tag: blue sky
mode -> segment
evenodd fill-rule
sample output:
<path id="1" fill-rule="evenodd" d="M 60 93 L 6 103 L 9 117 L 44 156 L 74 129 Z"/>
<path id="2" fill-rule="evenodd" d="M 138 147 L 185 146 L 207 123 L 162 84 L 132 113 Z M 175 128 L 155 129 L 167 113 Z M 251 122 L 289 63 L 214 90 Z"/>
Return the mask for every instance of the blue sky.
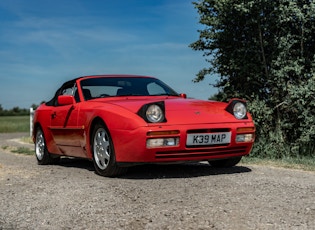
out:
<path id="1" fill-rule="evenodd" d="M 208 65 L 201 53 L 194 51 L 187 46 L 198 39 L 198 14 L 190 0 L 92 0 L 9 0 L 0 2 L 0 105 L 7 110 L 16 106 L 23 108 L 28 108 L 33 104 L 38 104 L 42 101 L 50 99 L 61 84 L 66 81 L 80 76 L 96 74 L 134 74 L 154 76 L 165 82 L 178 92 L 184 92 L 190 97 L 205 99 L 217 92 L 210 84 L 215 80 L 208 79 L 200 83 L 193 83 L 192 81 L 198 71 Z"/>

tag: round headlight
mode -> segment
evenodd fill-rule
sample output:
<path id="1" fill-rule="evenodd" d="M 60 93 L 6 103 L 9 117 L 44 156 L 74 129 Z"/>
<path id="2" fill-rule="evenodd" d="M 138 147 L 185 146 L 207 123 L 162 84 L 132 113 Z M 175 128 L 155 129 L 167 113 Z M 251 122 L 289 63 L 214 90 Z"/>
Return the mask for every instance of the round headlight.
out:
<path id="1" fill-rule="evenodd" d="M 153 104 L 154 105 L 150 105 L 147 109 L 146 112 L 146 116 L 148 121 L 154 123 L 158 122 L 162 122 L 164 119 L 164 114 L 161 108 L 160 107 L 160 106 Z"/>
<path id="2" fill-rule="evenodd" d="M 239 102 L 235 103 L 235 104 L 233 108 L 233 112 L 234 116 L 238 119 L 242 119 L 245 118 L 247 111 L 246 107 L 243 103 Z"/>

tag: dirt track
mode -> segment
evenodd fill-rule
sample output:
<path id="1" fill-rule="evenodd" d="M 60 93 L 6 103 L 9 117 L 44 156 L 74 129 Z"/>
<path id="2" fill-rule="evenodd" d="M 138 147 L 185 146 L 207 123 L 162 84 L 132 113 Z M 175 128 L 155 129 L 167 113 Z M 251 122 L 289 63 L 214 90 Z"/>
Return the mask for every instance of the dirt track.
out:
<path id="1" fill-rule="evenodd" d="M 34 156 L 17 155 L 4 150 L 2 146 L 15 145 L 21 145 L 15 141 L 6 141 L 17 137 L 22 134 L 5 135 L 0 133 L 0 229 L 179 229 L 315 229 L 315 173 L 262 166 L 242 165 L 229 169 L 220 170 L 212 168 L 206 163 L 193 163 L 181 165 L 167 165 L 141 166 L 132 168 L 127 175 L 119 178 L 107 178 L 96 175 L 91 162 L 74 159 L 62 159 L 61 165 L 43 166 L 37 166 Z"/>

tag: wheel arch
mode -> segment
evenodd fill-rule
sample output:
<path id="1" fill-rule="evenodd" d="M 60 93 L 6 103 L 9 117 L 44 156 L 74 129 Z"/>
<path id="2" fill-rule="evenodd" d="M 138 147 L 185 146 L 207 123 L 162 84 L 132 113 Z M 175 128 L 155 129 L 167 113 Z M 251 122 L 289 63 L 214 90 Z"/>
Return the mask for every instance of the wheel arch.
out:
<path id="1" fill-rule="evenodd" d="M 36 132 L 38 128 L 41 128 L 43 132 L 44 132 L 42 127 L 40 123 L 39 122 L 35 122 L 33 126 L 32 135 L 33 140 L 35 143 Z"/>
<path id="2" fill-rule="evenodd" d="M 87 142 L 87 146 L 86 146 L 88 150 L 88 157 L 91 159 L 93 159 L 93 154 L 92 147 L 93 139 L 92 141 L 93 135 L 92 137 L 94 129 L 94 128 L 96 124 L 100 123 L 102 124 L 108 129 L 105 122 L 100 116 L 96 116 L 91 122 L 89 126 Z"/>
<path id="3" fill-rule="evenodd" d="M 105 122 L 101 117 L 97 116 L 98 117 L 95 117 L 92 121 L 90 125 L 89 132 L 89 140 L 91 141 L 93 130 L 94 126 L 99 123 L 100 123 L 107 127 Z"/>
<path id="4" fill-rule="evenodd" d="M 114 177 L 122 174 L 126 172 L 128 168 L 121 167 L 117 165 L 116 160 L 115 150 L 111 134 L 108 127 L 105 122 L 102 118 L 97 116 L 92 121 L 89 127 L 89 139 L 88 137 L 89 144 L 88 142 L 89 148 L 89 153 L 91 154 L 91 158 L 93 161 L 95 169 L 97 174 L 104 176 L 110 177 Z M 108 161 L 108 166 L 107 164 L 106 168 L 101 168 L 99 164 L 97 159 L 98 157 L 95 159 L 93 155 L 93 148 L 92 143 L 94 142 L 93 138 L 94 134 L 94 129 L 96 133 L 97 132 L 100 127 L 104 128 L 106 130 L 108 137 L 109 135 L 110 149 L 110 157 Z M 96 127 L 98 123 L 100 126 Z"/>

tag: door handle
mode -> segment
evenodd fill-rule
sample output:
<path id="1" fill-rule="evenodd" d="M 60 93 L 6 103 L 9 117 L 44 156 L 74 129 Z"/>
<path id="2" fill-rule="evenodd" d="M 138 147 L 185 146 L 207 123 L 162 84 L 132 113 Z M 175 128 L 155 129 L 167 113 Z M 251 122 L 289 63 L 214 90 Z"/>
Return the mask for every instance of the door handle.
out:
<path id="1" fill-rule="evenodd" d="M 54 112 L 51 114 L 51 118 L 54 119 L 56 116 L 56 112 Z"/>

